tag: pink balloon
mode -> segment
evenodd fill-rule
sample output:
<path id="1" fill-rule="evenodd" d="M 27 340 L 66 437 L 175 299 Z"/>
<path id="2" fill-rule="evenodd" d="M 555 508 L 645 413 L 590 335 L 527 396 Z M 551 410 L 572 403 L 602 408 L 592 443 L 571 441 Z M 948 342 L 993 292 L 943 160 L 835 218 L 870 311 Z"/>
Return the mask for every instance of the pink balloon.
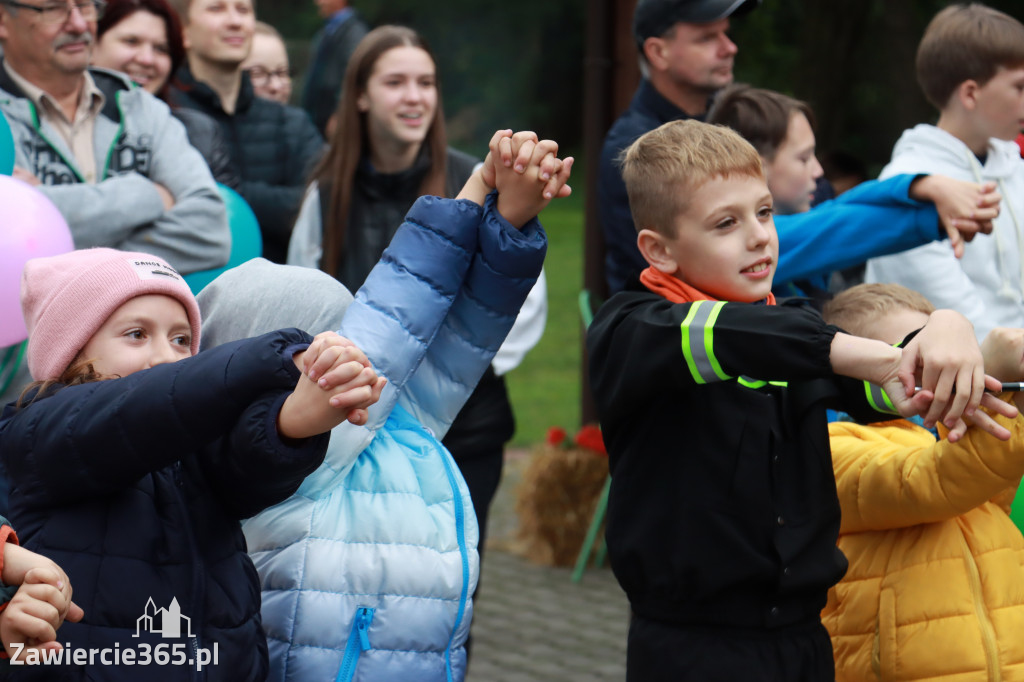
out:
<path id="1" fill-rule="evenodd" d="M 72 251 L 74 246 L 70 231 L 61 213 L 41 192 L 28 184 L 8 176 L 0 175 L 0 346 L 12 345 L 28 338 L 20 305 L 20 280 L 25 263 L 32 258 L 56 255 Z"/>

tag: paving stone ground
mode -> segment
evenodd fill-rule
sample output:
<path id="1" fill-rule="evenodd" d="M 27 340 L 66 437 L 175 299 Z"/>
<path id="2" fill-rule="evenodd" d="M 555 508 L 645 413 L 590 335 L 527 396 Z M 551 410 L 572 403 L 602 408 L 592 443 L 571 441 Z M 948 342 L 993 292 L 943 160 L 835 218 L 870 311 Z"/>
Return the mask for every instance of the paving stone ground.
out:
<path id="1" fill-rule="evenodd" d="M 529 455 L 526 451 L 510 450 L 506 455 L 505 471 L 491 511 L 488 545 L 484 554 L 481 587 L 475 607 L 472 654 L 467 682 L 561 682 L 622 681 L 625 676 L 625 654 L 629 612 L 627 600 L 607 567 L 588 569 L 578 585 L 570 582 L 571 569 L 537 566 L 511 552 L 516 524 L 514 508 L 516 489 Z"/>

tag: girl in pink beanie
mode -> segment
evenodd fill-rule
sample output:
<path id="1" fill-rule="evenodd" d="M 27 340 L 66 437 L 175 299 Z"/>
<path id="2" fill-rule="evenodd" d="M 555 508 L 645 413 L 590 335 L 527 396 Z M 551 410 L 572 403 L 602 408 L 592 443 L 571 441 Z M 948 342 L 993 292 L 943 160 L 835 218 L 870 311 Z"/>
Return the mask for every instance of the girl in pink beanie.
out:
<path id="1" fill-rule="evenodd" d="M 29 679 L 135 679 L 144 660 L 161 667 L 158 679 L 193 679 L 198 669 L 207 680 L 263 680 L 267 671 L 267 646 L 260 622 L 260 586 L 238 522 L 294 494 L 304 477 L 322 463 L 331 428 L 346 420 L 361 424 L 384 386 L 361 351 L 333 332 L 312 338 L 294 328 L 219 346 L 198 356 L 200 321 L 197 303 L 180 275 L 158 257 L 109 249 L 91 249 L 27 262 L 22 279 L 22 306 L 29 334 L 27 358 L 35 383 L 0 416 L 0 452 L 11 483 L 9 514 L 27 547 L 59 563 L 75 586 L 75 600 L 87 614 L 80 623 L 65 623 L 57 635 L 68 653 L 59 669 L 49 665 L 19 671 Z M 75 657 L 71 644 L 110 653 Z"/>

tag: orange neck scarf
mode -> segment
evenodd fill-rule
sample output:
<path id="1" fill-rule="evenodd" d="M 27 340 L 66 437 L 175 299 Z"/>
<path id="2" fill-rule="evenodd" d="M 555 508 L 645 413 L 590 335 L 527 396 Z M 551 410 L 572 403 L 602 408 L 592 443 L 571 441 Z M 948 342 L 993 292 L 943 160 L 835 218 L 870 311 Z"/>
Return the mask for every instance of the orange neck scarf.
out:
<path id="1" fill-rule="evenodd" d="M 713 301 L 717 299 L 700 291 L 677 278 L 664 273 L 650 265 L 640 273 L 640 282 L 651 291 L 674 303 L 686 303 L 707 300 Z M 766 305 L 776 305 L 774 294 L 769 293 L 766 301 Z"/>

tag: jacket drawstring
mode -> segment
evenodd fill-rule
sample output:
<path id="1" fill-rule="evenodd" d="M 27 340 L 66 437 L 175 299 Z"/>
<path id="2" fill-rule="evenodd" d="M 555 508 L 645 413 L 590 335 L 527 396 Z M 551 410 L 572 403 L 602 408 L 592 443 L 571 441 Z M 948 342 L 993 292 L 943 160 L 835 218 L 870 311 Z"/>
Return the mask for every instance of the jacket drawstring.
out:
<path id="1" fill-rule="evenodd" d="M 1011 285 L 1006 260 L 1006 247 L 1004 239 L 999 230 L 994 229 L 993 234 L 996 240 L 998 259 L 998 268 L 1001 282 L 998 295 L 1016 302 L 1024 298 L 1024 291 L 1021 287 L 1024 283 L 1024 237 L 1021 233 L 1021 227 L 1015 211 L 1009 202 L 1004 204 L 1008 208 L 1014 227 L 1018 249 L 1020 266 L 1018 290 L 1014 291 Z M 977 159 L 969 149 L 964 151 L 977 183 L 982 185 L 983 181 L 980 165 Z M 997 182 L 1003 197 L 1007 196 L 1003 179 L 999 178 Z"/>

